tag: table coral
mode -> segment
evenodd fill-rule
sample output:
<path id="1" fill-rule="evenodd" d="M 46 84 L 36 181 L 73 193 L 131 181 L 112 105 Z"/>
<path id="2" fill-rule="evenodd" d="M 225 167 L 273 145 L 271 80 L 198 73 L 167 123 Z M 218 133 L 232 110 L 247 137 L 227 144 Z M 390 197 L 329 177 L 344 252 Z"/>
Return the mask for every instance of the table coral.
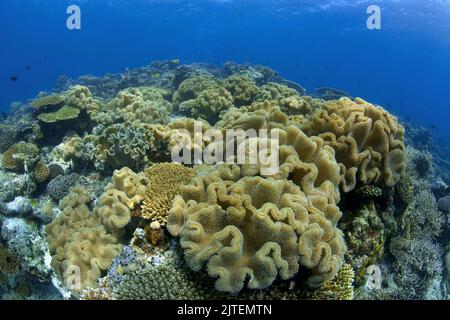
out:
<path id="1" fill-rule="evenodd" d="M 52 106 L 56 105 L 61 104 L 64 100 L 63 96 L 56 94 L 52 95 L 47 95 L 41 96 L 35 99 L 31 102 L 31 105 L 35 108 L 39 109 L 48 106 Z"/>
<path id="2" fill-rule="evenodd" d="M 160 163 L 152 166 L 144 171 L 150 181 L 150 184 L 141 207 L 141 217 L 153 221 L 158 221 L 161 225 L 165 225 L 167 221 L 167 217 L 171 208 L 173 199 L 179 192 L 180 187 L 191 179 L 194 175 L 194 170 L 179 164 L 173 163 Z"/>

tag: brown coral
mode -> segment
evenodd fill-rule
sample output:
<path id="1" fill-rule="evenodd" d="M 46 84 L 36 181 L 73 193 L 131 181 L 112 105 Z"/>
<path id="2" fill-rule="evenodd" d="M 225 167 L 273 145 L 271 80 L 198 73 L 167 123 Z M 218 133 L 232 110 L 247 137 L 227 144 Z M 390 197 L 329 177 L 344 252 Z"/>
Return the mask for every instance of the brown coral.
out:
<path id="1" fill-rule="evenodd" d="M 48 166 L 42 162 L 40 160 L 35 166 L 33 170 L 34 170 L 34 180 L 35 178 L 36 182 L 41 183 L 45 182 L 49 177 L 50 175 L 50 170 Z"/>
<path id="2" fill-rule="evenodd" d="M 145 172 L 150 181 L 150 186 L 143 201 L 141 208 L 141 216 L 145 219 L 157 221 L 162 225 L 166 224 L 169 211 L 172 205 L 173 198 L 177 195 L 181 186 L 189 181 L 194 176 L 195 170 L 176 163 L 158 163 L 145 170 Z"/>

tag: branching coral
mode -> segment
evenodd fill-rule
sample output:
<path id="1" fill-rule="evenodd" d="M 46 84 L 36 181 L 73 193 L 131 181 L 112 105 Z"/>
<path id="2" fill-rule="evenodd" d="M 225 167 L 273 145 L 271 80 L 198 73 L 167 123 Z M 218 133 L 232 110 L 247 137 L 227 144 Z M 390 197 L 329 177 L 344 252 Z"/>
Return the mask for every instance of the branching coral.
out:
<path id="1" fill-rule="evenodd" d="M 303 124 L 303 129 L 310 135 L 317 135 L 324 139 L 327 144 L 335 149 L 337 161 L 341 164 L 342 190 L 346 192 L 351 191 L 358 183 L 367 184 L 383 182 L 388 186 L 393 186 L 399 179 L 405 169 L 405 147 L 403 141 L 404 129 L 398 122 L 396 118 L 380 107 L 375 106 L 358 98 L 353 101 L 348 98 L 341 98 L 341 100 L 324 102 L 321 108 L 312 116 L 311 120 Z"/>
<path id="2" fill-rule="evenodd" d="M 339 271 L 334 279 L 328 281 L 323 284 L 316 290 L 312 293 L 311 297 L 312 299 L 327 300 L 352 300 L 354 295 L 354 289 L 353 285 L 354 273 L 352 268 L 350 264 L 345 263 Z"/>
<path id="3" fill-rule="evenodd" d="M 173 199 L 179 192 L 180 187 L 191 179 L 194 175 L 194 170 L 179 164 L 173 163 L 160 163 L 152 166 L 144 171 L 150 181 L 150 185 L 148 189 L 144 200 L 141 207 L 141 217 L 148 220 L 157 221 L 162 225 L 165 225 L 167 221 L 167 217 L 171 208 Z"/>

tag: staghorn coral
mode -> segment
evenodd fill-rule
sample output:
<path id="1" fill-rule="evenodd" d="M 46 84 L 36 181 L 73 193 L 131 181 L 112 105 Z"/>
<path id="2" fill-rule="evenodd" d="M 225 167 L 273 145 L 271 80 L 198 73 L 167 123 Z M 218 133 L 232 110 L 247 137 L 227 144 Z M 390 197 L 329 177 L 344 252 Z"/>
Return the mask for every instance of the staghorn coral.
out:
<path id="1" fill-rule="evenodd" d="M 2 164 L 3 168 L 18 172 L 20 172 L 24 170 L 31 169 L 34 164 L 37 160 L 39 155 L 39 148 L 33 144 L 22 141 L 15 144 L 8 149 L 3 155 Z"/>
<path id="2" fill-rule="evenodd" d="M 114 171 L 111 182 L 106 186 L 105 191 L 100 197 L 99 202 L 98 213 L 107 229 L 111 233 L 118 236 L 123 233 L 123 228 L 131 221 L 131 211 L 137 208 L 140 203 L 145 197 L 146 192 L 150 184 L 150 179 L 143 173 L 136 174 L 130 169 L 126 167 Z"/>
<path id="3" fill-rule="evenodd" d="M 72 287 L 74 291 L 97 286 L 97 280 L 103 272 L 107 270 L 115 256 L 120 253 L 122 246 L 118 243 L 118 239 L 107 231 L 105 227 L 101 222 L 101 218 L 97 212 L 91 212 L 88 206 L 90 200 L 90 196 L 84 189 L 75 187 L 69 194 L 60 201 L 59 206 L 62 211 L 58 218 L 46 227 L 46 233 L 52 259 L 51 264 L 57 275 L 66 281 L 69 287 L 73 266 L 78 267 L 80 271 L 80 283 L 79 287 Z"/>
<path id="4" fill-rule="evenodd" d="M 179 237 L 189 267 L 195 271 L 201 270 L 206 263 L 209 276 L 218 277 L 215 288 L 220 291 L 238 293 L 249 278 L 247 285 L 250 289 L 261 289 L 270 286 L 276 278 L 289 279 L 297 273 L 300 264 L 312 270 L 308 283 L 315 286 L 326 280 L 333 278 L 342 263 L 342 256 L 345 248 L 340 231 L 334 227 L 340 216 L 339 209 L 326 204 L 327 200 L 317 195 L 308 200 L 298 186 L 289 181 L 258 177 L 240 177 L 238 166 L 230 171 L 221 166 L 217 172 L 208 172 L 192 179 L 190 184 L 182 188 L 181 195 L 176 197 L 170 214 L 167 227 L 171 234 Z M 235 178 L 225 181 L 220 177 Z"/>
<path id="5" fill-rule="evenodd" d="M 359 98 L 353 101 L 347 97 L 342 99 L 324 102 L 310 120 L 303 124 L 302 129 L 310 135 L 317 135 L 324 139 L 327 145 L 333 147 L 336 152 L 336 159 L 339 163 L 341 168 L 341 187 L 344 192 L 348 192 L 355 188 L 357 183 L 370 184 L 382 182 L 387 186 L 392 186 L 397 183 L 405 168 L 405 160 L 404 129 L 398 122 L 396 118 L 380 107 L 371 104 Z"/>
<path id="6" fill-rule="evenodd" d="M 194 170 L 179 164 L 173 163 L 158 163 L 145 170 L 145 173 L 150 181 L 150 185 L 147 191 L 141 207 L 141 217 L 153 221 L 158 221 L 161 225 L 165 225 L 167 221 L 167 217 L 171 208 L 173 199 L 179 192 L 180 187 L 191 179 L 194 175 Z"/>

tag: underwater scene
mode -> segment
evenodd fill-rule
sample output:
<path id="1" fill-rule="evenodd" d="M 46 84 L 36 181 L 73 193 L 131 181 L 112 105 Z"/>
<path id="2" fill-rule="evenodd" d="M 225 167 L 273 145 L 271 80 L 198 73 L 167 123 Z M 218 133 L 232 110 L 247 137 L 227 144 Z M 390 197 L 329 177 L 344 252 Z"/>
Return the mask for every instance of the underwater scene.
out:
<path id="1" fill-rule="evenodd" d="M 448 300 L 450 296 L 450 35 L 450 1 L 440 0 L 109 0 L 9 0 L 0 2 L 0 299 L 9 300 Z"/>

